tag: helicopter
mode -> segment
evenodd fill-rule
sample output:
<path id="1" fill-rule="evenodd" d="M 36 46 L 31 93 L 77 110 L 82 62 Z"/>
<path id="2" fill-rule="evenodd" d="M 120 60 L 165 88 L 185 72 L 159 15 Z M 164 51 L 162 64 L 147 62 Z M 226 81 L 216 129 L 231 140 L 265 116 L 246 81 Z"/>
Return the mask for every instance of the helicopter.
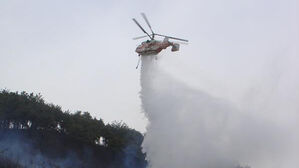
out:
<path id="1" fill-rule="evenodd" d="M 177 43 L 169 41 L 169 39 L 177 40 L 179 41 L 188 42 L 188 40 L 174 37 L 170 36 L 163 35 L 155 33 L 154 32 L 145 14 L 143 13 L 141 13 L 142 16 L 146 23 L 150 29 L 151 30 L 151 34 L 147 33 L 145 30 L 138 22 L 134 17 L 133 20 L 136 24 L 146 35 L 133 38 L 133 40 L 141 39 L 147 37 L 149 37 L 149 39 L 145 41 L 144 41 L 136 48 L 135 52 L 137 52 L 139 57 L 138 63 L 136 68 L 137 70 L 140 60 L 140 56 L 149 56 L 156 55 L 162 51 L 162 50 L 168 48 L 166 47 L 172 46 L 171 51 L 174 52 L 179 50 L 180 44 L 176 42 Z M 163 41 L 157 40 L 155 40 L 155 36 L 165 37 Z"/>

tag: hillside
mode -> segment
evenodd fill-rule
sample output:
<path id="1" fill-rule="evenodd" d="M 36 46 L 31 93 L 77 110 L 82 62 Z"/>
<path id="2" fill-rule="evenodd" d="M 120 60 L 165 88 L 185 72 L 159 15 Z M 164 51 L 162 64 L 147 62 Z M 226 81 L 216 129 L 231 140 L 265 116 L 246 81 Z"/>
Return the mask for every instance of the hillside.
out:
<path id="1" fill-rule="evenodd" d="M 60 106 L 45 103 L 41 95 L 31 94 L 24 92 L 11 92 L 4 90 L 0 92 L 0 167 L 45 167 L 49 168 L 53 167 L 57 168 L 62 167 L 86 167 L 91 168 L 95 167 L 108 168 L 139 168 L 146 167 L 145 155 L 141 150 L 141 144 L 143 140 L 143 135 L 137 131 L 128 127 L 127 125 L 121 122 L 117 122 L 110 124 L 104 124 L 103 120 L 94 118 L 87 112 L 78 111 L 74 113 L 67 111 L 62 111 Z"/>

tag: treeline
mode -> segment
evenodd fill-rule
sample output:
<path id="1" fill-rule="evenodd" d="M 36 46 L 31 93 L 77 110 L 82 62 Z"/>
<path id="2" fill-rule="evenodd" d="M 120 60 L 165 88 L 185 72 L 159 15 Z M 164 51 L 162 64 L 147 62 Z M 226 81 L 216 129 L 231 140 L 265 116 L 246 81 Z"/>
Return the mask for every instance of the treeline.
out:
<path id="1" fill-rule="evenodd" d="M 1 134 L 5 134 L 12 131 L 15 134 L 22 134 L 23 137 L 35 139 L 38 143 L 37 148 L 42 148 L 41 151 L 45 151 L 45 155 L 50 155 L 55 158 L 55 153 L 58 152 L 66 154 L 68 150 L 75 150 L 81 158 L 87 145 L 94 158 L 101 157 L 107 162 L 107 160 L 115 161 L 120 167 L 146 167 L 145 155 L 141 150 L 141 144 L 143 140 L 143 135 L 137 131 L 128 127 L 127 125 L 121 122 L 117 122 L 110 124 L 105 124 L 102 119 L 97 119 L 93 117 L 87 112 L 78 111 L 74 113 L 67 111 L 63 112 L 60 106 L 46 103 L 40 94 L 36 94 L 23 92 L 11 92 L 3 89 L 0 93 L 0 126 Z M 53 148 L 57 148 L 56 152 L 53 152 Z"/>

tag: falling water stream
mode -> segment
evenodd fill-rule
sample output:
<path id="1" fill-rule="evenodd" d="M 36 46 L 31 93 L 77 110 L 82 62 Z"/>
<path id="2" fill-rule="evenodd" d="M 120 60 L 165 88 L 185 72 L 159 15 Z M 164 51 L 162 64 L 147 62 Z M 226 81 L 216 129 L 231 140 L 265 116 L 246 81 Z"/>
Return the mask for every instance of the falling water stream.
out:
<path id="1" fill-rule="evenodd" d="M 233 168 L 240 167 L 263 168 L 296 168 L 299 164 L 295 157 L 299 152 L 292 149 L 298 147 L 293 142 L 296 138 L 295 134 L 291 133 L 290 127 L 272 119 L 266 119 L 255 115 L 251 115 L 250 111 L 242 111 L 236 108 L 229 101 L 211 96 L 206 92 L 194 89 L 172 77 L 163 71 L 159 65 L 159 61 L 155 60 L 152 56 L 142 57 L 141 78 L 141 93 L 140 95 L 144 112 L 149 121 L 147 128 L 147 132 L 143 144 L 143 148 L 146 153 L 150 168 Z"/>

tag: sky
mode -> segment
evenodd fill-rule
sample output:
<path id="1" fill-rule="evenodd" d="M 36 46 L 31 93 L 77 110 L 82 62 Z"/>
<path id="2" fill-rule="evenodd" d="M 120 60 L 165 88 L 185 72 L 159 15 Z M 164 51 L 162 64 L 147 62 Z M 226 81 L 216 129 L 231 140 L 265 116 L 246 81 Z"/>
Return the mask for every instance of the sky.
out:
<path id="1" fill-rule="evenodd" d="M 180 52 L 172 53 L 170 49 L 161 52 L 158 59 L 169 74 L 192 87 L 206 92 L 215 97 L 223 98 L 232 102 L 237 106 L 249 104 L 265 104 L 269 101 L 283 103 L 282 107 L 299 100 L 298 83 L 298 65 L 299 27 L 298 0 L 229 0 L 193 1 L 165 0 L 157 1 L 117 0 L 105 1 L 87 0 L 83 1 L 73 0 L 62 1 L 58 0 L 45 1 L 33 0 L 0 0 L 0 89 L 8 89 L 12 91 L 23 91 L 41 93 L 47 102 L 59 105 L 65 110 L 74 111 L 78 110 L 90 112 L 94 116 L 108 122 L 116 120 L 125 122 L 131 127 L 143 132 L 146 130 L 147 121 L 141 109 L 140 92 L 140 70 L 135 69 L 138 58 L 135 49 L 142 40 L 133 41 L 133 37 L 143 35 L 142 31 L 132 21 L 133 16 L 148 30 L 140 14 L 145 12 L 155 32 L 162 34 L 184 38 L 190 41 L 188 45 L 182 45 Z M 279 94 L 280 99 L 272 100 L 273 94 Z M 290 116 L 278 116 L 284 119 L 289 120 Z M 270 105 L 264 108 L 271 108 Z"/>

